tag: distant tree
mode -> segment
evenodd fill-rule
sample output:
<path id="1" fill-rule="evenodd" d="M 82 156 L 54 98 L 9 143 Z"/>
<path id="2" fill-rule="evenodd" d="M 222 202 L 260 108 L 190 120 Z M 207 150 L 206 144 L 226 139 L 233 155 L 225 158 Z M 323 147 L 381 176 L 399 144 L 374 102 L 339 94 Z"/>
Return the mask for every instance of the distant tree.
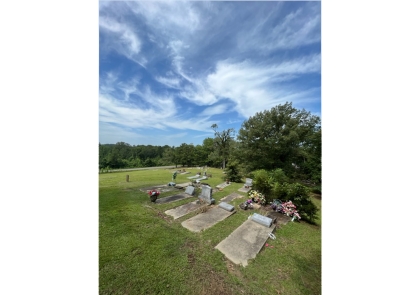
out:
<path id="1" fill-rule="evenodd" d="M 214 142 L 215 152 L 221 157 L 222 161 L 222 168 L 225 169 L 226 165 L 226 161 L 228 158 L 230 150 L 231 145 L 234 140 L 233 138 L 234 136 L 234 129 L 232 128 L 225 130 L 221 132 L 217 131 L 218 127 L 218 125 L 214 123 L 211 127 L 214 131 Z"/>
<path id="2" fill-rule="evenodd" d="M 194 158 L 194 146 L 195 145 L 191 144 L 182 143 L 179 147 L 176 148 L 176 153 L 175 151 L 177 162 L 183 166 L 190 166 L 193 164 Z"/>
<path id="3" fill-rule="evenodd" d="M 111 153 L 108 154 L 107 161 L 107 166 L 110 166 L 108 167 L 116 169 L 118 168 L 122 168 L 123 166 L 123 162 L 121 157 L 118 151 L 118 148 L 114 147 L 111 152 Z"/>
<path id="4" fill-rule="evenodd" d="M 175 151 L 175 147 L 169 147 L 168 149 L 167 147 L 163 153 L 162 158 L 162 162 L 163 166 L 171 165 L 175 164 L 176 165 L 177 163 Z"/>

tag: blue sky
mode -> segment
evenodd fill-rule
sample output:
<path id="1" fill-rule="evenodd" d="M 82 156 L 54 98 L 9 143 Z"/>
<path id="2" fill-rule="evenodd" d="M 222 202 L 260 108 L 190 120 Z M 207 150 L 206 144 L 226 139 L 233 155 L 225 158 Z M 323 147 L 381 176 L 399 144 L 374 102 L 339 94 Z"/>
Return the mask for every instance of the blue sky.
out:
<path id="1" fill-rule="evenodd" d="M 104 1 L 99 3 L 99 142 L 103 144 L 122 141 L 134 145 L 142 144 L 178 146 L 183 143 L 201 144 L 206 137 L 213 137 L 212 124 L 217 123 L 220 130 L 234 128 L 237 133 L 243 121 L 258 112 L 286 102 L 292 102 L 294 107 L 306 110 L 321 117 L 321 2 L 311 1 L 269 2 L 238 2 L 170 1 L 162 2 L 148 1 L 142 2 Z"/>

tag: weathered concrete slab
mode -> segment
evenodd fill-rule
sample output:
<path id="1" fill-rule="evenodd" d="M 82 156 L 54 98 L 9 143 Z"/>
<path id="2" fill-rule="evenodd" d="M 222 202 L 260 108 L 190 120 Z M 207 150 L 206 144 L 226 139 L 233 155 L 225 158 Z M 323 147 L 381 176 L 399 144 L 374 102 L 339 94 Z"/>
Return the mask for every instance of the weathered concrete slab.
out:
<path id="1" fill-rule="evenodd" d="M 255 222 L 250 219 L 248 219 L 226 238 L 218 244 L 215 248 L 222 252 L 229 260 L 236 264 L 240 264 L 244 267 L 248 265 L 248 260 L 256 258 L 256 257 L 268 239 L 268 234 L 273 232 L 275 226 L 274 224 L 269 228 Z"/>
<path id="2" fill-rule="evenodd" d="M 151 190 L 158 190 L 162 193 L 173 191 L 174 191 L 177 189 L 173 186 L 169 186 L 166 184 L 162 184 L 164 185 L 158 185 L 149 187 L 141 188 L 140 187 L 140 191 L 147 193 Z"/>
<path id="3" fill-rule="evenodd" d="M 224 197 L 220 200 L 220 202 L 224 202 L 228 203 L 232 201 L 234 199 L 238 198 L 242 198 L 243 196 L 243 195 L 236 193 L 232 193 Z"/>
<path id="4" fill-rule="evenodd" d="M 186 177 L 189 179 L 194 179 L 199 178 L 202 176 L 200 175 L 194 175 L 196 176 Z"/>
<path id="5" fill-rule="evenodd" d="M 185 183 L 177 184 L 175 187 L 175 188 L 182 189 L 187 187 L 192 184 L 190 183 L 192 182 L 187 182 Z"/>
<path id="6" fill-rule="evenodd" d="M 162 198 L 158 198 L 155 202 L 157 204 L 169 203 L 172 202 L 188 198 L 190 198 L 193 196 L 184 193 L 180 193 L 175 195 Z"/>
<path id="7" fill-rule="evenodd" d="M 238 191 L 247 193 L 252 189 L 250 188 L 240 187 L 242 188 L 238 189 Z"/>
<path id="8" fill-rule="evenodd" d="M 177 219 L 190 213 L 197 210 L 202 207 L 207 206 L 209 206 L 207 204 L 203 204 L 197 201 L 193 201 L 195 202 L 188 203 L 172 209 L 165 211 L 165 214 L 172 216 L 175 219 Z"/>
<path id="9" fill-rule="evenodd" d="M 222 189 L 230 185 L 231 183 L 230 181 L 228 185 L 225 181 L 224 183 L 222 183 L 216 186 L 217 189 Z"/>
<path id="10" fill-rule="evenodd" d="M 197 215 L 181 223 L 182 226 L 193 232 L 199 232 L 206 229 L 211 227 L 217 223 L 225 219 L 237 211 L 230 212 L 218 207 L 214 207 L 205 212 Z"/>

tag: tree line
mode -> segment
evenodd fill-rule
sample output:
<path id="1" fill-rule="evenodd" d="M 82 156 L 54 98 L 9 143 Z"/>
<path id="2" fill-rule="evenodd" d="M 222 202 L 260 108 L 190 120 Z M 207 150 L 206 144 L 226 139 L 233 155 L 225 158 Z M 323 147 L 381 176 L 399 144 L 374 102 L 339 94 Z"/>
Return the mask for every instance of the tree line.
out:
<path id="1" fill-rule="evenodd" d="M 184 143 L 177 147 L 173 146 L 132 145 L 122 142 L 114 144 L 99 144 L 99 168 L 130 168 L 175 165 L 184 166 L 205 166 L 226 168 L 227 163 L 233 164 L 246 174 L 258 169 L 264 169 L 268 170 L 281 169 L 291 178 L 309 179 L 314 182 L 321 183 L 321 119 L 307 111 L 294 108 L 290 102 L 276 106 L 269 110 L 258 112 L 243 122 L 236 136 L 234 129 L 218 131 L 216 123 L 209 127 L 214 130 L 214 136 L 204 139 L 202 145 L 196 145 Z"/>

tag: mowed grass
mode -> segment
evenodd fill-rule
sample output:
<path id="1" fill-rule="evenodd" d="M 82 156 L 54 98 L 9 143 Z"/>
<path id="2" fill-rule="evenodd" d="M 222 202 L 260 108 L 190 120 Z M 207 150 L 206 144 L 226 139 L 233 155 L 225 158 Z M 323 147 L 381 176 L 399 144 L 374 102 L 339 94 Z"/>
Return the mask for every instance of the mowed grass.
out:
<path id="1" fill-rule="evenodd" d="M 196 200 L 192 198 L 166 204 L 157 204 L 150 202 L 149 196 L 139 189 L 170 182 L 175 169 L 157 169 L 99 174 L 99 294 L 106 294 L 294 294 L 305 294 L 312 295 L 321 293 L 321 217 L 315 226 L 304 222 L 291 222 L 275 230 L 276 239 L 266 241 L 272 247 L 264 247 L 255 259 L 249 261 L 247 267 L 238 266 L 227 260 L 221 252 L 214 247 L 245 221 L 252 212 L 266 213 L 262 210 L 240 210 L 237 205 L 244 201 L 246 194 L 237 191 L 244 183 L 234 183 L 219 192 L 215 188 L 213 195 L 217 204 L 220 199 L 233 192 L 243 195 L 243 199 L 236 199 L 231 202 L 235 207 L 237 212 L 223 221 L 200 233 L 191 232 L 181 226 L 181 222 L 199 213 L 193 212 L 176 220 L 164 213 L 167 210 Z M 209 168 L 207 173 L 212 173 L 213 177 L 204 181 L 213 187 L 223 182 L 221 170 Z M 178 175 L 175 182 L 179 183 L 190 182 L 187 178 L 199 170 L 195 168 L 187 169 L 192 174 Z M 161 193 L 160 198 L 175 194 L 176 192 Z M 322 201 L 313 198 L 314 203 L 320 208 Z M 130 181 L 126 183 L 126 174 Z"/>

